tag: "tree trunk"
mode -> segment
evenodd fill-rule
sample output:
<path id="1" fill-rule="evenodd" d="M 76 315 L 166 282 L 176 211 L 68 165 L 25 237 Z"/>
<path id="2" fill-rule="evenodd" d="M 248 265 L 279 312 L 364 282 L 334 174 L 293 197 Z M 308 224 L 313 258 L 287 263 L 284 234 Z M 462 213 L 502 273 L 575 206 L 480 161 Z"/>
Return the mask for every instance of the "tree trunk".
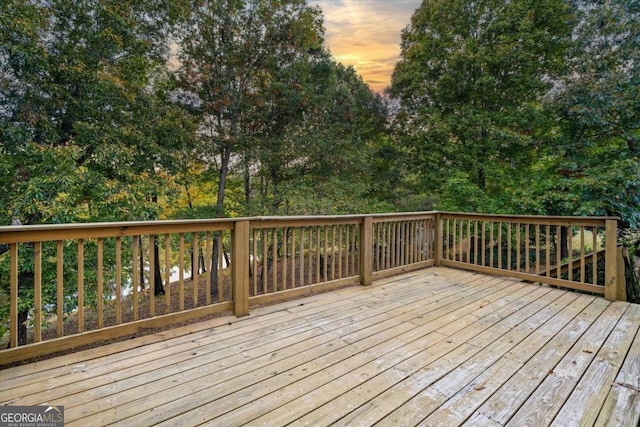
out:
<path id="1" fill-rule="evenodd" d="M 218 296 L 218 288 L 219 254 L 219 241 L 221 237 L 219 232 L 213 232 L 211 267 L 210 271 L 211 283 L 210 294 L 213 298 Z"/>
<path id="2" fill-rule="evenodd" d="M 561 230 L 560 235 L 560 245 L 561 257 L 564 261 L 566 258 L 567 260 L 570 255 L 568 249 L 568 231 L 569 231 L 567 227 L 561 227 L 560 230 Z"/>
<path id="3" fill-rule="evenodd" d="M 161 272 L 160 268 L 159 253 L 159 249 L 157 237 L 153 239 L 154 241 L 154 285 L 154 295 L 158 296 L 164 294 L 165 290 L 163 285 Z"/>
<path id="4" fill-rule="evenodd" d="M 245 204 L 245 208 L 246 212 L 245 213 L 249 211 L 251 199 L 251 189 L 250 170 L 249 163 L 250 159 L 248 153 L 245 153 L 243 174 L 244 176 L 244 182 Z"/>
<path id="5" fill-rule="evenodd" d="M 28 309 L 23 310 L 18 310 L 18 346 L 27 345 L 27 331 Z"/>

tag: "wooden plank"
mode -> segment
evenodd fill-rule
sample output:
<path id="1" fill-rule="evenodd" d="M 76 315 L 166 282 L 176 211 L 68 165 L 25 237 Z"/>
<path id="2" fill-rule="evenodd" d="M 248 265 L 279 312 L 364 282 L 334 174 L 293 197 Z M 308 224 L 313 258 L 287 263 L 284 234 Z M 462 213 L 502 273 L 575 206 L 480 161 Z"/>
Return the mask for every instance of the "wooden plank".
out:
<path id="1" fill-rule="evenodd" d="M 38 241 L 47 241 L 89 239 L 115 237 L 133 237 L 150 234 L 187 233 L 209 230 L 228 230 L 233 228 L 235 221 L 241 219 L 207 219 L 205 220 L 134 221 L 126 222 L 86 223 L 70 224 L 49 224 L 0 227 L 0 243 L 26 243 Z"/>
<path id="2" fill-rule="evenodd" d="M 258 230 L 254 228 L 251 230 L 252 236 L 251 240 L 252 242 L 252 266 L 253 288 L 253 296 L 258 295 L 258 235 Z"/>
<path id="3" fill-rule="evenodd" d="M 541 251 L 540 242 L 540 226 L 538 223 L 535 228 L 535 265 L 536 265 L 535 269 L 535 273 L 536 275 L 540 275 L 540 249 Z"/>
<path id="4" fill-rule="evenodd" d="M 507 381 L 471 416 L 469 420 L 474 420 L 479 414 L 487 417 L 501 425 L 506 423 L 549 374 L 567 352 L 609 305 L 603 298 L 596 298 L 592 303 L 569 323 L 561 332 L 556 335 L 527 361 L 522 368 Z M 473 426 L 468 421 L 466 425 Z"/>
<path id="5" fill-rule="evenodd" d="M 184 322 L 206 316 L 231 310 L 232 306 L 231 302 L 227 302 L 205 307 L 144 319 L 116 326 L 107 327 L 57 339 L 53 339 L 39 343 L 23 346 L 2 351 L 2 364 L 7 364 L 19 361 L 93 344 L 112 339 L 135 334 L 144 329 L 164 327 L 169 324 Z"/>
<path id="6" fill-rule="evenodd" d="M 523 366 L 542 348 L 553 338 L 560 336 L 559 343 L 568 336 L 561 331 L 570 331 L 574 317 L 593 301 L 593 297 L 583 296 L 572 301 L 553 317 L 543 310 L 527 320 L 526 324 L 513 329 L 479 353 L 459 368 L 431 386 L 442 394 L 450 397 L 440 408 L 422 421 L 420 425 L 441 425 L 445 424 L 456 425 L 463 422 L 485 401 Z M 538 328 L 527 336 L 527 331 L 541 322 L 545 322 Z M 514 347 L 506 353 L 502 351 L 510 346 Z M 523 330 L 517 331 L 521 326 Z"/>
<path id="7" fill-rule="evenodd" d="M 626 248 L 622 247 L 618 247 L 616 252 L 617 254 L 616 263 L 617 274 L 616 279 L 617 283 L 616 290 L 616 301 L 627 301 L 627 288 L 625 266 L 625 258 L 629 259 L 628 252 Z M 629 264 L 634 265 L 631 263 L 631 259 Z"/>
<path id="8" fill-rule="evenodd" d="M 600 217 L 556 216 L 517 215 L 495 214 L 469 213 L 447 212 L 437 212 L 445 218 L 456 219 L 483 220 L 492 221 L 515 222 L 535 224 L 564 225 L 590 225 L 601 226 L 605 220 L 611 219 L 611 217 L 602 216 Z"/>
<path id="9" fill-rule="evenodd" d="M 639 306 L 609 302 L 599 298 L 448 268 L 432 268 L 375 281 L 370 287 L 351 287 L 284 303 L 252 309 L 252 315 L 239 319 L 228 317 L 173 330 L 32 364 L 0 371 L 0 395 L 15 404 L 64 404 L 69 425 L 146 425 L 242 424 L 283 424 L 287 422 L 318 425 L 388 424 L 497 425 L 543 425 L 552 421 L 570 394 L 578 392 L 580 383 L 589 388 L 588 375 L 598 378 L 599 388 L 588 408 L 612 426 L 625 419 L 619 405 L 629 400 L 626 386 L 615 387 L 615 381 L 634 387 L 638 366 Z M 530 411 L 541 412 L 540 422 L 531 420 L 518 424 L 518 417 Z M 395 234 L 409 239 L 406 226 L 397 221 Z M 601 377 L 603 362 L 598 358 L 605 353 L 609 371 Z M 540 402 L 555 402 L 553 410 L 533 406 Z M 559 390 L 566 397 L 556 398 L 544 390 Z M 624 321 L 632 319 L 625 333 L 617 329 Z M 409 246 L 397 262 L 411 258 Z M 623 314 L 628 307 L 636 307 L 634 316 Z M 638 421 L 631 405 L 629 423 Z M 585 422 L 593 424 L 597 418 L 589 417 Z M 501 400 L 504 407 L 491 406 Z M 178 334 L 174 340 L 160 340 Z M 350 237 L 359 235 L 351 228 Z"/>
<path id="10" fill-rule="evenodd" d="M 394 409 L 407 399 L 399 393 L 396 387 L 390 387 L 376 398 L 374 389 L 374 398 L 362 405 L 358 409 L 341 420 L 340 424 L 363 423 L 370 424 L 376 422 L 387 413 Z M 447 341 L 447 345 L 458 345 L 470 337 L 477 335 L 479 331 L 490 327 L 518 309 L 508 305 L 499 310 L 501 317 L 487 316 L 479 321 L 471 324 L 462 330 L 454 333 Z M 365 383 L 362 387 L 358 387 L 351 392 L 330 405 L 323 412 L 328 413 L 333 408 L 338 412 L 340 407 L 350 406 L 355 407 L 359 397 L 368 394 L 363 390 L 372 390 L 371 386 Z M 412 361 L 407 361 L 402 364 L 402 370 L 412 374 L 429 362 L 422 357 L 417 357 Z M 402 389 L 407 386 L 413 391 L 411 384 L 415 385 L 421 383 L 415 378 L 409 378 L 398 386 Z M 450 322 L 445 320 L 444 322 L 430 322 L 429 325 L 441 327 L 438 331 L 445 331 Z M 540 296 L 540 293 L 537 297 L 526 295 L 534 300 Z M 482 312 L 482 307 L 475 312 Z M 353 398 L 353 405 L 346 402 L 352 402 Z M 547 290 L 538 289 L 542 292 Z M 416 388 L 415 392 L 420 391 Z"/>
<path id="11" fill-rule="evenodd" d="M 582 225 L 579 230 L 580 240 L 580 282 L 585 282 L 585 229 Z"/>
<path id="12" fill-rule="evenodd" d="M 314 410 L 298 420 L 295 424 L 322 425 L 332 424 L 345 414 L 345 408 L 352 412 L 340 420 L 339 425 L 349 425 L 353 423 L 371 424 L 377 421 L 387 412 L 395 407 L 388 404 L 396 399 L 398 392 L 394 387 L 413 373 L 427 365 L 430 360 L 435 361 L 435 357 L 445 354 L 442 349 L 435 353 L 438 343 L 433 343 L 427 348 L 433 348 L 425 354 L 412 357 L 413 362 L 407 360 L 371 379 L 366 378 L 365 382 L 355 387 L 319 408 Z M 465 337 L 476 335 L 480 331 L 500 322 L 500 317 L 486 316 L 490 319 L 487 323 L 479 321 L 467 327 L 466 331 L 456 333 L 449 337 L 445 333 L 446 323 L 437 331 L 444 336 L 446 341 L 445 350 L 451 345 L 457 345 L 465 341 Z M 516 311 L 512 306 L 505 306 L 501 310 L 503 318 Z M 369 406 L 368 402 L 380 395 L 378 403 Z M 381 396 L 381 392 L 394 395 L 395 397 Z M 525 297 L 536 300 L 532 294 Z M 319 400 L 315 400 L 316 406 Z M 342 382 L 342 379 L 336 381 Z"/>
<path id="13" fill-rule="evenodd" d="M 530 225 L 526 223 L 525 230 L 525 246 L 524 250 L 525 258 L 525 272 L 530 272 Z"/>
<path id="14" fill-rule="evenodd" d="M 231 348 L 233 355 L 237 351 L 232 348 L 243 343 L 245 347 L 247 342 L 259 338 L 265 339 L 271 335 L 270 331 L 274 324 L 283 324 L 284 313 L 273 313 L 271 322 L 268 318 L 261 317 L 259 324 L 261 328 L 257 331 L 255 325 L 256 321 L 233 328 L 223 328 L 230 330 L 218 332 L 214 338 L 206 330 L 199 333 L 193 334 L 187 339 L 174 341 L 171 345 L 164 348 L 160 351 L 140 352 L 136 350 L 125 354 L 116 356 L 104 361 L 98 360 L 91 363 L 90 375 L 83 373 L 69 372 L 69 367 L 65 366 L 58 370 L 58 377 L 53 384 L 57 387 L 72 384 L 76 386 L 78 381 L 90 379 L 93 384 L 100 375 L 107 375 L 115 369 L 127 369 L 128 374 L 133 375 L 137 372 L 158 371 L 154 367 L 154 362 L 145 368 L 145 360 L 149 359 L 166 358 L 172 365 L 178 354 L 186 352 L 190 353 L 192 348 L 206 349 L 208 345 L 214 346 L 216 350 Z M 10 388 L 17 385 L 27 390 L 32 384 L 25 384 L 21 377 L 15 381 L 7 380 L 2 388 Z M 3 396 L 19 396 L 21 392 L 17 390 L 8 390 L 3 390 Z M 158 372 L 154 375 L 160 378 L 162 373 Z M 311 329 L 316 325 L 310 325 L 305 329 Z M 64 391 L 59 391 L 59 395 L 63 396 Z"/>
<path id="15" fill-rule="evenodd" d="M 536 426 L 549 425 L 573 390 L 576 384 L 590 365 L 595 355 L 616 325 L 626 309 L 626 307 L 617 303 L 609 305 L 602 315 L 598 317 L 585 333 L 571 348 L 554 368 L 546 373 L 544 380 L 512 417 L 503 417 L 510 420 L 504 425 L 515 426 Z"/>
<path id="16" fill-rule="evenodd" d="M 615 379 L 640 325 L 640 305 L 630 305 L 627 309 L 587 370 L 582 377 L 556 417 L 551 425 L 564 425 L 568 424 L 583 425 L 593 425 L 598 417 L 604 401 Z"/>
<path id="17" fill-rule="evenodd" d="M 592 230 L 592 251 L 591 255 L 592 263 L 592 280 L 594 285 L 598 285 L 597 262 L 597 255 L 595 260 L 593 254 L 598 253 L 597 244 L 597 228 L 594 227 Z M 604 282 L 602 285 L 604 286 Z"/>
<path id="18" fill-rule="evenodd" d="M 502 425 L 483 414 L 479 413 L 475 413 L 467 422 L 463 424 L 463 426 L 472 427 L 501 427 Z"/>
<path id="19" fill-rule="evenodd" d="M 245 414 L 255 412 L 256 404 L 267 400 L 254 401 L 271 393 L 278 393 L 285 386 L 302 380 L 312 388 L 316 378 L 307 379 L 316 374 L 329 381 L 334 375 L 345 374 L 377 356 L 376 349 L 380 352 L 387 348 L 389 339 L 411 328 L 408 324 L 402 324 L 398 327 L 387 330 L 365 339 L 372 353 L 362 352 L 355 354 L 344 341 L 339 345 L 335 342 L 323 349 L 323 353 L 312 357 L 297 357 L 287 363 L 293 366 L 285 366 L 276 372 L 271 367 L 262 375 L 254 376 L 252 372 L 220 383 L 213 378 L 203 377 L 198 383 L 197 392 L 181 393 L 179 389 L 174 394 L 165 393 L 157 398 L 168 401 L 157 407 L 156 402 L 145 399 L 132 402 L 125 407 L 114 408 L 94 417 L 81 419 L 84 424 L 100 425 L 116 416 L 128 425 L 144 423 L 148 425 L 161 425 L 163 421 L 169 424 L 175 423 L 174 416 L 188 410 L 188 416 L 178 419 L 181 425 L 196 425 L 238 408 Z M 236 421 L 243 419 L 237 414 Z M 330 372 L 327 367 L 332 367 Z"/>
<path id="20" fill-rule="evenodd" d="M 266 294 L 269 292 L 268 261 L 269 254 L 268 243 L 268 228 L 262 228 L 260 233 L 261 239 L 262 248 L 261 267 L 261 273 L 259 279 L 262 285 L 262 293 Z"/>
<path id="21" fill-rule="evenodd" d="M 616 427 L 626 425 L 640 425 L 640 331 L 638 331 L 621 368 L 614 382 L 613 383 L 596 421 L 596 425 Z"/>
<path id="22" fill-rule="evenodd" d="M 256 305 L 266 304 L 270 304 L 292 298 L 298 298 L 320 292 L 326 292 L 330 290 L 348 286 L 354 286 L 360 283 L 358 276 L 349 278 L 337 279 L 332 281 L 324 282 L 281 291 L 273 292 L 267 294 L 249 298 L 249 307 Z"/>
<path id="23" fill-rule="evenodd" d="M 558 327 L 549 321 L 550 317 L 559 312 L 569 303 L 577 300 L 569 294 L 565 294 L 560 298 L 565 300 L 547 307 L 505 334 L 503 329 L 489 330 L 467 342 L 476 350 L 469 354 L 466 359 L 457 359 L 450 366 L 448 370 L 429 384 L 425 384 L 426 389 L 412 397 L 391 413 L 389 417 L 381 421 L 380 425 L 387 425 L 400 419 L 402 425 L 414 425 L 423 421 L 431 413 L 446 402 L 460 388 L 460 382 L 464 386 L 476 375 L 486 370 L 485 362 L 495 360 L 515 345 L 512 341 L 527 337 L 527 331 L 530 333 L 534 331 L 541 325 L 553 325 L 549 327 Z M 579 311 L 583 305 L 577 305 L 572 308 L 568 315 Z M 516 366 L 522 363 L 509 356 L 508 360 Z M 493 349 L 498 349 L 497 355 L 490 356 Z M 481 349 L 487 348 L 488 352 L 483 355 Z M 440 425 L 437 420 L 434 424 L 427 423 L 427 425 Z M 538 340 L 538 336 L 535 334 L 530 336 Z M 523 342 L 522 347 L 526 347 L 527 343 Z M 462 363 L 466 364 L 458 369 Z M 473 360 L 479 363 L 474 365 Z M 507 369 L 512 369 L 513 364 L 511 368 L 501 367 Z"/>
<path id="24" fill-rule="evenodd" d="M 373 281 L 372 276 L 373 268 L 374 268 L 372 263 L 373 257 L 372 249 L 373 247 L 373 223 L 371 217 L 365 217 L 360 230 L 360 240 L 359 244 L 360 250 L 360 262 L 359 260 L 360 270 L 361 284 L 365 286 L 370 286 Z"/>
<path id="25" fill-rule="evenodd" d="M 270 412 L 265 416 L 265 420 L 279 424 L 293 415 L 297 415 L 306 408 L 311 408 L 338 392 L 342 391 L 351 384 L 355 385 L 362 381 L 363 375 L 367 377 L 374 375 L 374 372 L 384 370 L 385 366 L 392 366 L 396 364 L 410 356 L 419 363 L 424 362 L 425 358 L 423 354 L 425 347 L 425 343 L 419 342 L 416 348 L 412 349 L 410 345 L 405 345 L 392 352 L 378 358 L 370 363 L 359 368 L 355 371 L 340 377 L 339 380 L 329 382 L 320 387 L 316 387 L 312 392 L 299 395 L 298 400 L 294 400 L 285 406 L 281 406 L 277 411 Z M 435 324 L 432 322 L 424 324 L 423 327 L 434 328 Z M 215 420 L 224 424 L 227 421 L 225 417 Z M 251 404 L 250 409 L 255 412 L 255 404 Z M 228 415 L 237 417 L 238 413 L 234 412 Z M 465 347 L 463 353 L 468 352 L 470 349 Z M 442 341 L 444 336 L 440 335 L 438 341 Z M 447 325 L 448 321 L 440 325 L 441 327 Z M 287 393 L 287 400 L 292 396 Z M 284 419 L 277 418 L 283 415 Z M 408 366 L 403 362 L 403 367 Z M 402 342 L 408 342 L 405 338 Z M 240 419 L 244 422 L 248 419 Z M 260 419 L 255 421 L 259 423 Z M 296 393 L 300 390 L 296 389 Z M 251 416 L 255 416 L 254 412 Z"/>

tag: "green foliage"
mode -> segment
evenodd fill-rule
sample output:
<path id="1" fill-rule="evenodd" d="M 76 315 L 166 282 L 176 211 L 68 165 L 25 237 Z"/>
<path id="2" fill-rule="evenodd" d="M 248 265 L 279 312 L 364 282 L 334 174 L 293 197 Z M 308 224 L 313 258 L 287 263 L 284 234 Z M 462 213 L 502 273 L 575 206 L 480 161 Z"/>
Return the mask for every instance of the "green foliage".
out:
<path id="1" fill-rule="evenodd" d="M 3 209 L 0 220 L 5 225 L 15 216 L 24 224 L 97 220 L 155 218 L 157 209 L 152 200 L 167 185 L 161 180 L 154 180 L 155 171 L 163 168 L 170 169 L 176 140 L 170 136 L 181 114 L 159 100 L 148 84 L 161 79 L 168 49 L 166 27 L 176 15 L 180 2 L 105 1 L 93 2 L 52 1 L 46 4 L 24 0 L 11 0 L 2 4 L 0 12 L 0 60 L 4 71 L 0 77 L 3 96 L 0 114 L 0 136 L 3 142 L 0 181 L 5 189 L 0 196 Z"/>
<path id="2" fill-rule="evenodd" d="M 507 187 L 516 183 L 512 178 L 505 186 L 504 177 L 518 175 L 518 170 L 528 169 L 538 150 L 537 134 L 548 127 L 539 102 L 549 87 L 549 76 L 557 72 L 561 57 L 563 36 L 568 31 L 566 6 L 559 0 L 511 2 L 485 0 L 476 2 L 431 0 L 422 3 L 402 37 L 402 56 L 394 71 L 390 94 L 400 101 L 400 110 L 395 119 L 402 134 L 399 141 L 406 146 L 414 167 L 420 167 L 424 185 L 421 191 L 440 193 L 445 205 L 460 210 L 481 209 L 502 210 L 508 206 Z M 465 202 L 467 195 L 474 200 Z"/>
<path id="3" fill-rule="evenodd" d="M 287 123 L 302 120 L 302 107 L 306 101 L 302 90 L 303 80 L 316 58 L 323 55 L 320 18 L 318 11 L 307 6 L 305 1 L 228 0 L 219 2 L 193 2 L 192 12 L 182 28 L 179 79 L 183 91 L 179 95 L 183 104 L 198 116 L 201 138 L 197 155 L 212 167 L 218 186 L 215 205 L 216 217 L 225 214 L 225 195 L 232 164 L 238 156 L 243 160 L 239 169 L 245 173 L 245 195 L 250 193 L 250 168 L 255 164 L 259 149 L 268 143 L 270 157 L 282 157 L 282 133 Z"/>
<path id="4" fill-rule="evenodd" d="M 25 224 L 152 219 L 158 216 L 158 196 L 171 196 L 174 187 L 169 173 L 177 169 L 176 155 L 190 139 L 193 128 L 182 110 L 172 105 L 163 94 L 170 29 L 182 10 L 183 1 L 127 1 L 105 0 L 97 2 L 60 0 L 45 2 L 22 0 L 0 2 L 0 135 L 1 144 L 0 177 L 0 223 L 7 226 L 14 218 Z M 20 269 L 19 309 L 23 312 L 33 304 L 33 249 L 27 245 L 23 248 Z M 75 253 L 65 254 L 65 311 L 77 306 L 74 294 L 77 284 L 73 269 Z M 56 284 L 48 264 L 43 262 L 43 294 L 46 310 L 55 307 Z M 96 301 L 95 266 L 86 265 L 85 273 L 87 302 Z M 8 293 L 8 255 L 2 247 L 0 267 L 0 293 Z M 86 241 L 87 260 L 95 253 L 95 242 Z M 44 248 L 45 260 L 52 257 L 51 248 Z"/>
<path id="5" fill-rule="evenodd" d="M 558 128 L 552 136 L 552 143 L 544 162 L 546 182 L 540 189 L 548 210 L 563 214 L 608 215 L 621 216 L 623 227 L 638 227 L 640 222 L 640 95 L 640 5 L 636 0 L 614 1 L 574 1 L 575 25 L 572 42 L 566 54 L 567 69 L 557 91 L 549 101 L 549 107 L 557 116 Z"/>
<path id="6" fill-rule="evenodd" d="M 384 129 L 384 107 L 379 97 L 374 95 L 353 69 L 344 67 L 331 60 L 323 45 L 322 21 L 319 9 L 311 8 L 302 0 L 275 1 L 243 0 L 219 2 L 198 2 L 185 26 L 181 45 L 179 79 L 182 91 L 179 95 L 184 105 L 198 116 L 201 138 L 195 154 L 202 163 L 201 171 L 216 183 L 215 216 L 228 215 L 234 212 L 247 214 L 291 212 L 293 194 L 301 188 L 331 179 L 350 182 L 369 179 L 366 160 L 369 142 Z M 229 186 L 237 188 L 240 183 L 244 196 L 243 209 L 237 209 L 238 191 L 228 191 Z"/>

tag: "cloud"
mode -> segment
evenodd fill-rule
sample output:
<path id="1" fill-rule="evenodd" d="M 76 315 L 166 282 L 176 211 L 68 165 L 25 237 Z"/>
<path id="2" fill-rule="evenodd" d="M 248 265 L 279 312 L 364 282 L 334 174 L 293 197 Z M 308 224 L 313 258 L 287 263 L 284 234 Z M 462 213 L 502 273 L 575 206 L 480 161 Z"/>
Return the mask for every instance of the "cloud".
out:
<path id="1" fill-rule="evenodd" d="M 324 14 L 326 32 L 325 37 L 329 49 L 336 60 L 346 65 L 352 65 L 374 91 L 382 91 L 390 82 L 391 73 L 399 59 L 401 31 L 407 26 L 414 11 L 419 7 L 421 0 L 309 0 L 308 4 L 320 6 Z"/>

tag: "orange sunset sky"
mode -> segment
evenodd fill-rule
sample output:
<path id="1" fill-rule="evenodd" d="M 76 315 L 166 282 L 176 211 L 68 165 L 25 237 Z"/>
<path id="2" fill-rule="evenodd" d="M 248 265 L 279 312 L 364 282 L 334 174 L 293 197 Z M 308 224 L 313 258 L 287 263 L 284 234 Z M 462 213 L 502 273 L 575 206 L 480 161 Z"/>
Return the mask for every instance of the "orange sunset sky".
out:
<path id="1" fill-rule="evenodd" d="M 374 91 L 380 92 L 390 84 L 390 77 L 396 63 L 399 59 L 401 31 L 409 24 L 412 15 L 423 0 L 308 0 L 309 5 L 320 7 L 323 11 L 326 43 L 336 61 L 353 66 Z"/>

